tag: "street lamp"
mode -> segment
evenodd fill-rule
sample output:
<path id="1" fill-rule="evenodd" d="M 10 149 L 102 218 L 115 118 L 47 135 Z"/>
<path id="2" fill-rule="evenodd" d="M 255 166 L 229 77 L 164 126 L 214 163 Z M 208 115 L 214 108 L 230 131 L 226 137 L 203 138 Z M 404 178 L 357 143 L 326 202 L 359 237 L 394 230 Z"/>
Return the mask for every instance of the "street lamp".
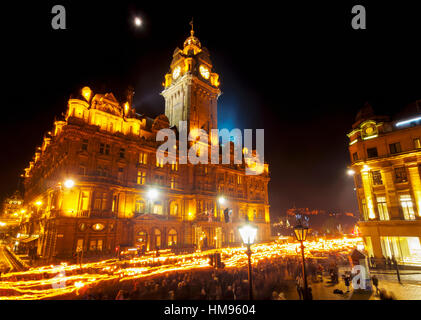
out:
<path id="1" fill-rule="evenodd" d="M 157 190 L 153 188 L 154 189 L 150 189 L 147 194 L 148 199 L 153 200 L 155 200 L 158 196 L 158 192 Z"/>
<path id="2" fill-rule="evenodd" d="M 72 179 L 68 179 L 64 182 L 64 186 L 68 189 L 70 189 L 74 187 L 75 183 Z"/>
<path id="3" fill-rule="evenodd" d="M 218 201 L 220 205 L 224 205 L 225 203 L 225 198 L 222 196 L 221 195 L 218 199 Z"/>
<path id="4" fill-rule="evenodd" d="M 149 200 L 149 206 L 150 206 L 149 210 L 150 212 L 148 213 L 151 213 L 153 209 L 153 204 L 154 200 L 158 198 L 158 190 L 154 188 L 150 189 L 149 190 L 147 193 L 147 197 Z"/>
<path id="5" fill-rule="evenodd" d="M 353 176 L 355 173 L 356 172 L 352 169 L 348 169 L 347 172 L 348 175 Z"/>
<path id="6" fill-rule="evenodd" d="M 308 232 L 308 228 L 304 227 L 300 224 L 301 225 L 297 225 L 294 229 L 294 232 L 297 240 L 300 241 L 301 245 L 302 261 L 302 269 L 304 281 L 304 292 L 303 296 L 305 300 L 308 300 L 308 288 L 306 272 L 305 264 L 304 247 L 303 243 L 306 239 Z"/>
<path id="7" fill-rule="evenodd" d="M 240 228 L 239 231 L 242 238 L 243 242 L 247 247 L 247 249 L 246 253 L 248 257 L 248 270 L 249 292 L 249 299 L 253 301 L 253 297 L 252 276 L 251 255 L 252 252 L 250 248 L 250 247 L 254 242 L 257 232 L 257 228 L 251 225 L 247 224 Z"/>

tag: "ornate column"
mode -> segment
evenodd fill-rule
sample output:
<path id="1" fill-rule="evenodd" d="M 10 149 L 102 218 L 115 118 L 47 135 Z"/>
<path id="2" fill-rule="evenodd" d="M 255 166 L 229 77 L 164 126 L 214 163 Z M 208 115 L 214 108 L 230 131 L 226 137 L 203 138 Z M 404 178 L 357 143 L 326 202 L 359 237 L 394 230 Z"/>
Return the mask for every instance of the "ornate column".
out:
<path id="1" fill-rule="evenodd" d="M 393 168 L 391 167 L 386 167 L 381 171 L 382 175 L 383 182 L 385 186 L 387 204 L 388 204 L 389 215 L 390 219 L 397 218 L 401 217 L 400 216 L 399 206 L 400 206 L 398 197 L 397 197 L 393 176 Z"/>
<path id="2" fill-rule="evenodd" d="M 370 172 L 368 168 L 363 168 L 361 171 L 362 180 L 363 184 L 364 194 L 366 201 L 368 211 L 368 215 L 369 219 L 375 219 L 376 215 L 374 210 L 373 199 L 373 195 L 371 187 L 371 183 L 369 175 L 369 171 Z"/>
<path id="3" fill-rule="evenodd" d="M 409 177 L 415 202 L 416 202 L 417 213 L 420 218 L 421 216 L 421 181 L 420 177 L 417 163 L 412 163 L 408 165 Z"/>

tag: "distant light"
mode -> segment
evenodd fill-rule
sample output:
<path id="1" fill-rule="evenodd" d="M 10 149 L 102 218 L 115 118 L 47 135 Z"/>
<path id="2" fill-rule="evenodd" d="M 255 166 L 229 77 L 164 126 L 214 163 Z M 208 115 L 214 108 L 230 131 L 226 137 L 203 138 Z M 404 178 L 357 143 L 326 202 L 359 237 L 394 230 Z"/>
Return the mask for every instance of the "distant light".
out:
<path id="1" fill-rule="evenodd" d="M 142 20 L 138 17 L 137 16 L 134 20 L 134 24 L 139 27 L 140 26 L 142 25 Z"/>
<path id="2" fill-rule="evenodd" d="M 421 117 L 416 117 L 418 118 L 415 118 L 403 121 L 396 123 L 396 126 L 399 126 L 411 123 L 412 122 L 421 120 Z"/>
<path id="3" fill-rule="evenodd" d="M 222 196 L 221 195 L 218 199 L 219 204 L 223 205 L 225 202 L 225 198 Z"/>
<path id="4" fill-rule="evenodd" d="M 92 90 L 89 87 L 85 86 L 87 87 L 83 87 L 81 91 L 84 98 L 89 102 L 90 98 L 92 94 Z"/>
<path id="5" fill-rule="evenodd" d="M 40 206 L 42 205 L 42 201 L 39 200 L 35 202 L 35 205 Z"/>
<path id="6" fill-rule="evenodd" d="M 64 186 L 69 189 L 73 187 L 75 184 L 75 183 L 72 179 L 68 179 L 64 182 Z"/>
<path id="7" fill-rule="evenodd" d="M 348 171 L 347 169 L 347 174 L 351 176 L 353 176 L 355 173 L 355 171 L 351 169 L 349 169 Z"/>
<path id="8" fill-rule="evenodd" d="M 0 222 L 0 225 L 1 227 L 6 226 L 6 223 L 2 222 Z"/>
<path id="9" fill-rule="evenodd" d="M 153 200 L 157 198 L 158 196 L 158 191 L 155 189 L 150 189 L 147 194 L 147 197 L 151 200 Z"/>
<path id="10" fill-rule="evenodd" d="M 364 245 L 363 244 L 359 244 L 358 243 L 357 248 L 359 251 L 363 251 L 364 249 Z"/>

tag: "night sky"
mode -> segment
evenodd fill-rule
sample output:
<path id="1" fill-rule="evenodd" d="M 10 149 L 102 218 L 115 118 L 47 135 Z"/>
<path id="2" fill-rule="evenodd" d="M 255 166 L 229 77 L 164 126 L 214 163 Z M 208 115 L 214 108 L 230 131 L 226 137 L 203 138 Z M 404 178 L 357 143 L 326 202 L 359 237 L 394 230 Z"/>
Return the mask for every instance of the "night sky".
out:
<path id="1" fill-rule="evenodd" d="M 262 2 L 241 2 L 227 6 L 227 2 L 173 2 L 171 6 L 163 2 L 141 1 L 79 2 L 33 1 L 26 4 L 20 2 L 2 11 L 2 61 L 3 69 L 1 133 L 2 149 L 0 180 L 0 198 L 16 190 L 20 175 L 31 159 L 45 132 L 51 130 L 54 118 L 65 112 L 67 99 L 86 85 L 99 93 L 112 92 L 122 100 L 127 86 L 132 85 L 135 89 L 134 102 L 137 112 L 153 116 L 164 112 L 164 101 L 160 94 L 164 75 L 168 71 L 174 49 L 181 46 L 189 34 L 189 21 L 194 17 L 195 34 L 209 50 L 215 71 L 220 74 L 222 94 L 218 106 L 218 128 L 265 128 L 265 160 L 270 164 L 271 180 L 269 187 L 272 217 L 283 214 L 291 206 L 347 212 L 358 212 L 352 179 L 345 174 L 349 161 L 346 133 L 350 131 L 358 110 L 368 101 L 378 114 L 393 114 L 410 102 L 421 98 L 420 14 L 416 8 L 404 3 L 367 5 L 367 30 L 351 29 L 351 6 L 365 2 L 316 2 L 311 4 L 278 2 L 257 4 Z M 67 11 L 67 30 L 52 30 L 51 25 L 51 8 L 56 4 L 63 4 Z M 136 14 L 143 19 L 144 25 L 137 30 L 132 24 Z"/>

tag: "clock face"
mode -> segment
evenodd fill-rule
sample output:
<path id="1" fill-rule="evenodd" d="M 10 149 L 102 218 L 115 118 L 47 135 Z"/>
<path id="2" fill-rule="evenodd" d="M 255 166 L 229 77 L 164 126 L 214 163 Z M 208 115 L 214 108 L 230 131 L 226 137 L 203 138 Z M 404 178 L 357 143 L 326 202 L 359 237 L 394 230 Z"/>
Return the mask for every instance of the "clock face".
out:
<path id="1" fill-rule="evenodd" d="M 177 66 L 173 71 L 172 75 L 173 79 L 177 79 L 179 77 L 181 70 L 180 66 Z"/>
<path id="2" fill-rule="evenodd" d="M 369 135 L 373 133 L 374 129 L 372 127 L 368 127 L 368 129 L 367 127 L 365 131 L 366 133 L 367 134 Z"/>
<path id="3" fill-rule="evenodd" d="M 202 65 L 199 67 L 199 71 L 201 75 L 204 79 L 209 79 L 210 73 L 209 69 L 206 66 Z"/>

